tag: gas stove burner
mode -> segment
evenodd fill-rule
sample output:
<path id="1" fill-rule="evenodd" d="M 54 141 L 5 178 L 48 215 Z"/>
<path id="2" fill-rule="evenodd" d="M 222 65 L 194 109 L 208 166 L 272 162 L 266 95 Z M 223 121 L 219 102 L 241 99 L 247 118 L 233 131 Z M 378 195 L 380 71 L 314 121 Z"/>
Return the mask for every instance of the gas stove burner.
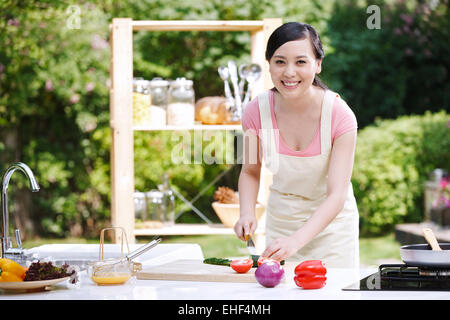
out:
<path id="1" fill-rule="evenodd" d="M 450 269 L 426 269 L 420 268 L 419 271 L 419 275 L 424 276 L 443 277 L 450 277 Z"/>
<path id="2" fill-rule="evenodd" d="M 395 276 L 402 278 L 408 276 L 415 275 L 419 276 L 430 277 L 445 278 L 450 277 L 450 271 L 447 267 L 443 268 L 429 267 L 423 267 L 409 266 L 405 264 L 383 264 L 379 266 L 379 272 L 381 277 L 386 276 L 390 277 Z"/>
<path id="3" fill-rule="evenodd" d="M 450 291 L 450 269 L 447 267 L 440 268 L 432 267 L 421 267 L 411 266 L 404 264 L 384 264 L 379 266 L 378 272 L 368 276 L 353 284 L 343 289 L 344 290 L 360 290 L 365 291 L 374 290 L 409 291 Z"/>
<path id="4" fill-rule="evenodd" d="M 429 280 L 430 277 L 436 278 L 437 280 L 442 279 L 450 281 L 450 271 L 447 267 L 443 268 L 429 267 L 421 267 L 409 266 L 405 264 L 383 264 L 379 266 L 379 271 L 381 278 L 399 280 L 407 278 L 409 279 L 412 277 L 416 278 L 420 280 L 421 277 L 426 277 L 423 279 Z"/>

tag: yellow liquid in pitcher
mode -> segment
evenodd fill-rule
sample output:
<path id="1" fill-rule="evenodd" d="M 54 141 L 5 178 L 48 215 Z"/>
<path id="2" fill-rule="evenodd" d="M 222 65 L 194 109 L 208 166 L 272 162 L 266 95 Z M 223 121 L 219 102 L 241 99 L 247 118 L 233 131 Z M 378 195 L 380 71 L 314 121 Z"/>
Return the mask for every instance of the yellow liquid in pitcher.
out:
<path id="1" fill-rule="evenodd" d="M 96 283 L 99 285 L 109 285 L 122 284 L 126 282 L 130 279 L 131 275 L 130 274 L 122 273 L 114 273 L 116 274 L 112 274 L 105 276 L 92 276 L 91 279 Z"/>

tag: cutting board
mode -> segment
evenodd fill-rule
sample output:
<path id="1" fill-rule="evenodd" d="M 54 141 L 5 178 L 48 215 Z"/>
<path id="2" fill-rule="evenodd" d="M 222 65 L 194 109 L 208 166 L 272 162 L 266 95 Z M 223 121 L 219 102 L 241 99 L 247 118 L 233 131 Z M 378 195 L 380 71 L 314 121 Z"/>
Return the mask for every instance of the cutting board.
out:
<path id="1" fill-rule="evenodd" d="M 136 278 L 142 280 L 167 280 L 190 281 L 215 282 L 230 282 L 249 283 L 256 282 L 254 274 L 256 268 L 253 268 L 246 273 L 238 273 L 228 266 L 206 264 L 201 260 L 178 260 L 170 263 L 164 264 L 157 266 L 145 267 L 136 274 Z"/>

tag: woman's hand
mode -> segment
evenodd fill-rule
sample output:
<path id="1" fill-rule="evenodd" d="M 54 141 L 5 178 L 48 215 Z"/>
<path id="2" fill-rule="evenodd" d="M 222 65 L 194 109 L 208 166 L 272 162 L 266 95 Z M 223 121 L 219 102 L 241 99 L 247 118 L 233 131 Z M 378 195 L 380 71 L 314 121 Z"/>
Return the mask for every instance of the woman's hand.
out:
<path id="1" fill-rule="evenodd" d="M 296 239 L 292 237 L 284 237 L 282 238 L 278 238 L 269 244 L 261 255 L 261 257 L 268 257 L 275 260 L 279 261 L 284 260 L 288 258 L 294 254 L 300 249 L 300 245 Z"/>
<path id="2" fill-rule="evenodd" d="M 246 215 L 242 215 L 235 225 L 234 230 L 238 238 L 243 241 L 246 241 L 246 235 L 253 235 L 257 227 L 257 221 L 255 215 L 256 214 L 248 214 Z"/>

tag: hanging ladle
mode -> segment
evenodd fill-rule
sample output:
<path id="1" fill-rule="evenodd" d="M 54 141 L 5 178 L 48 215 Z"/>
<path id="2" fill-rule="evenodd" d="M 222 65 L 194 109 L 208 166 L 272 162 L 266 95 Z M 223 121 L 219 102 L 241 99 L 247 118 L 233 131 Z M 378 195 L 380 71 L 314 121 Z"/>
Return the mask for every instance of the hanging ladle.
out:
<path id="1" fill-rule="evenodd" d="M 248 84 L 247 92 L 246 93 L 243 102 L 243 107 L 244 109 L 247 103 L 248 103 L 250 99 L 251 93 L 256 82 L 260 77 L 262 72 L 261 66 L 258 64 L 252 64 L 248 66 L 247 77 L 246 77 Z"/>
<path id="2" fill-rule="evenodd" d="M 248 75 L 250 70 L 249 67 L 249 65 L 245 64 L 243 64 L 239 66 L 238 71 L 240 79 L 239 84 L 239 90 L 241 95 L 241 99 L 244 99 L 244 91 L 245 83 L 247 80 Z"/>
<path id="3" fill-rule="evenodd" d="M 228 82 L 229 74 L 230 76 L 228 68 L 224 66 L 220 66 L 218 69 L 218 72 L 220 77 L 224 82 L 224 90 L 225 96 L 227 100 L 229 106 L 234 106 L 234 100 L 232 96 L 231 90 Z"/>

